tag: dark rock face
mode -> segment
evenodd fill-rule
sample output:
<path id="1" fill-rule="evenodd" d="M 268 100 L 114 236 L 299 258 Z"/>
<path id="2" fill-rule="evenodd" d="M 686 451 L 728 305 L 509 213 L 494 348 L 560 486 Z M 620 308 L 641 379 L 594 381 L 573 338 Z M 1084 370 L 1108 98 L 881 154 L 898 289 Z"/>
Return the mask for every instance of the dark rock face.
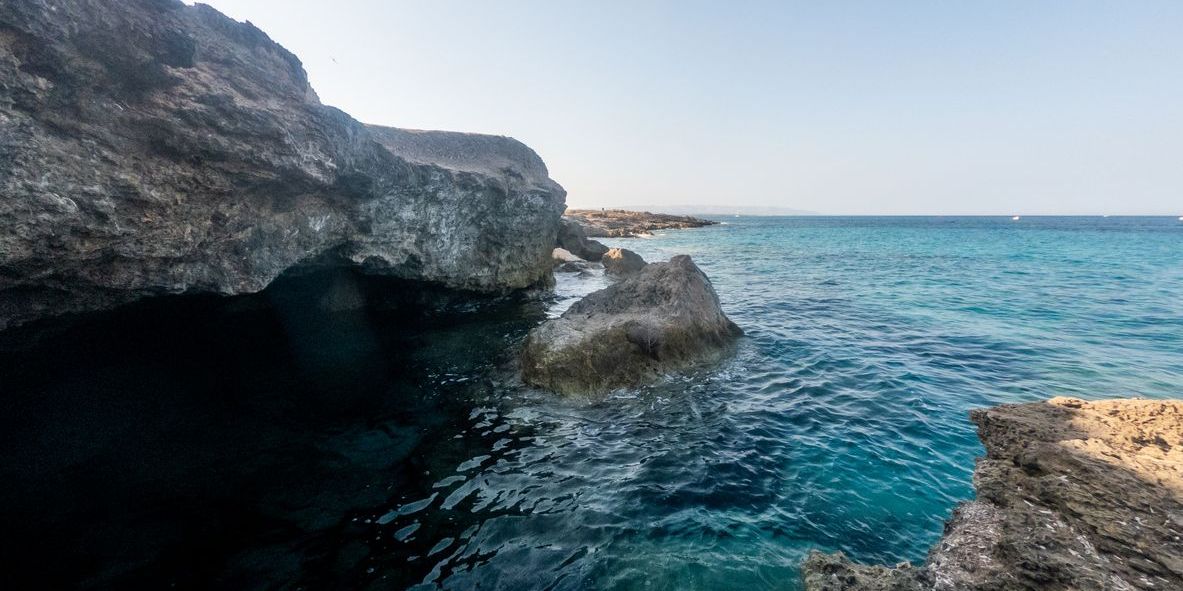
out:
<path id="1" fill-rule="evenodd" d="M 641 256 L 630 250 L 621 248 L 611 248 L 602 258 L 602 262 L 606 273 L 619 276 L 632 274 L 637 272 L 644 268 L 647 264 Z"/>
<path id="2" fill-rule="evenodd" d="M 308 261 L 357 266 L 371 272 L 483 292 L 521 288 L 547 280 L 565 195 L 530 148 L 508 138 L 367 128 L 339 110 L 319 104 L 298 59 L 252 25 L 233 21 L 205 5 L 187 6 L 176 0 L 22 0 L 0 4 L 0 277 L 0 329 L 45 316 L 106 308 L 150 295 L 207 292 L 226 294 L 257 292 L 285 270 Z"/>
<path id="3" fill-rule="evenodd" d="M 1183 401 L 1125 400 L 1086 401 L 1057 397 L 1045 403 L 1000 406 L 971 413 L 988 453 L 977 465 L 974 478 L 978 499 L 958 506 L 923 568 L 891 568 L 853 564 L 841 555 L 812 554 L 803 567 L 807 590 L 867 589 L 1000 591 L 1013 589 L 1136 590 L 1183 589 Z"/>
<path id="4" fill-rule="evenodd" d="M 558 246 L 587 261 L 598 261 L 608 252 L 609 248 L 598 241 L 588 239 L 580 223 L 566 219 L 562 219 L 560 225 L 557 240 Z"/>
<path id="5" fill-rule="evenodd" d="M 528 383 L 563 394 L 591 394 L 656 380 L 662 373 L 721 357 L 742 332 L 721 310 L 718 298 L 707 277 L 686 255 L 679 255 L 664 263 L 655 263 L 607 288 L 590 294 L 575 304 L 559 318 L 547 321 L 530 332 L 523 353 L 523 377 Z"/>

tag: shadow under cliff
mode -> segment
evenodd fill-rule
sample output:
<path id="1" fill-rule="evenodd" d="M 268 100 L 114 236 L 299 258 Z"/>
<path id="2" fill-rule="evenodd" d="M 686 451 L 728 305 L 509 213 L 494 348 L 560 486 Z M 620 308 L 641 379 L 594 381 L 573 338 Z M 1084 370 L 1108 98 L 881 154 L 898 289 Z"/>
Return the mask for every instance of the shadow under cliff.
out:
<path id="1" fill-rule="evenodd" d="M 0 335 L 0 528 L 0 586 L 17 589 L 34 580 L 39 588 L 286 588 L 365 587 L 367 558 L 373 555 L 372 531 L 358 524 L 381 507 L 431 484 L 430 471 L 438 463 L 452 464 L 480 453 L 483 442 L 453 438 L 466 422 L 474 399 L 495 398 L 494 389 L 513 376 L 508 370 L 516 344 L 544 314 L 541 305 L 521 297 L 482 297 L 336 269 L 287 274 L 260 294 L 234 297 L 182 296 L 151 299 L 108 312 L 37 324 Z M 408 564 L 390 584 L 404 586 L 420 581 L 429 565 Z"/>

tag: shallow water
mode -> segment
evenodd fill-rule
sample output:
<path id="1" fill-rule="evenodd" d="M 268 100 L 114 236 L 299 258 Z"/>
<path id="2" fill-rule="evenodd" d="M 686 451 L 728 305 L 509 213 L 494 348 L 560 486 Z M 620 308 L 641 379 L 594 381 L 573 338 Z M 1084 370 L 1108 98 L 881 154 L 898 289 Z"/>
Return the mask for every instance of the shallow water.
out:
<path id="1" fill-rule="evenodd" d="M 789 218 L 729 218 L 724 225 L 609 243 L 634 249 L 651 261 L 688 252 L 711 277 L 730 316 L 747 331 L 733 360 L 599 401 L 562 400 L 520 387 L 514 377 L 512 348 L 548 311 L 528 302 L 502 302 L 429 323 L 379 311 L 330 314 L 299 305 L 280 290 L 249 306 L 218 301 L 152 306 L 100 318 L 29 351 L 5 354 L 0 372 L 8 412 L 0 419 L 4 481 L 16 483 L 2 491 L 4 577 L 38 574 L 43 582 L 98 587 L 345 588 L 730 589 L 792 589 L 798 586 L 796 566 L 810 548 L 840 549 L 863 561 L 921 560 L 954 504 L 971 496 L 972 459 L 982 452 L 965 414 L 973 407 L 1059 395 L 1177 397 L 1183 392 L 1183 224 L 1172 218 Z M 564 276 L 551 310 L 600 281 Z"/>

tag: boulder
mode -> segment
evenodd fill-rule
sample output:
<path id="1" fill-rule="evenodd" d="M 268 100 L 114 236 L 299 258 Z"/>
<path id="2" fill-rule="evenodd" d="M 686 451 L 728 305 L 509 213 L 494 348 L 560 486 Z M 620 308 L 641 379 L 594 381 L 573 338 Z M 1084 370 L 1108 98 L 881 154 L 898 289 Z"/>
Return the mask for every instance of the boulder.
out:
<path id="1" fill-rule="evenodd" d="M 234 21 L 206 5 L 187 6 L 178 0 L 21 0 L 0 3 L 0 284 L 0 329 L 48 316 L 104 308 L 158 294 L 205 293 L 236 294 L 260 291 L 285 270 L 311 262 L 354 267 L 369 272 L 459 289 L 494 293 L 547 283 L 565 195 L 534 152 L 513 138 L 368 127 L 318 100 L 298 59 L 253 25 Z"/>
<path id="2" fill-rule="evenodd" d="M 606 273 L 619 276 L 632 274 L 637 272 L 644 268 L 647 264 L 641 256 L 630 250 L 621 248 L 612 248 L 602 257 L 601 261 L 604 266 Z"/>
<path id="3" fill-rule="evenodd" d="M 577 221 L 562 219 L 558 231 L 557 244 L 566 250 L 587 261 L 599 261 L 604 254 L 608 252 L 609 248 L 601 243 L 587 238 L 581 225 Z"/>
<path id="4" fill-rule="evenodd" d="M 581 262 L 585 260 L 581 258 L 562 248 L 554 248 L 552 252 L 552 257 L 556 264 L 576 262 Z"/>
<path id="5" fill-rule="evenodd" d="M 678 255 L 668 262 L 651 264 L 605 289 L 590 294 L 572 306 L 561 317 L 547 321 L 530 332 L 522 354 L 523 378 L 527 383 L 563 394 L 593 394 L 654 381 L 667 372 L 722 358 L 742 331 L 723 313 L 717 296 L 708 278 L 686 255 Z"/>

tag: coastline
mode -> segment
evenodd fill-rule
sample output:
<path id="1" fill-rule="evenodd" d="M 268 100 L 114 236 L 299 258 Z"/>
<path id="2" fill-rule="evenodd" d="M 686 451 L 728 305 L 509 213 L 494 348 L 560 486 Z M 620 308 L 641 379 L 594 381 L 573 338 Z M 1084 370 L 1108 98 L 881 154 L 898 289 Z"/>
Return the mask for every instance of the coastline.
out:
<path id="1" fill-rule="evenodd" d="M 645 236 L 659 230 L 696 228 L 719 224 L 717 221 L 688 216 L 614 209 L 591 210 L 585 209 L 568 209 L 564 214 L 564 218 L 579 223 L 583 228 L 586 235 L 591 238 L 603 237 L 620 238 L 628 238 Z"/>
<path id="2" fill-rule="evenodd" d="M 811 553 L 802 568 L 806 591 L 864 590 L 933 591 L 1056 588 L 1091 590 L 1123 589 L 1156 590 L 1183 587 L 1183 451 L 1183 400 L 1118 399 L 1087 401 L 1070 398 L 1054 398 L 1044 402 L 1005 405 L 971 412 L 988 455 L 978 461 L 974 476 L 977 499 L 960 503 L 944 526 L 944 532 L 923 565 L 872 566 L 853 563 L 842 554 Z"/>
<path id="3" fill-rule="evenodd" d="M 79 2 L 17 2 L 0 7 L 0 126 L 11 155 L 1 206 L 0 288 L 1 479 L 0 585 L 39 576 L 40 587 L 561 588 L 758 589 L 803 586 L 810 591 L 1160 590 L 1183 587 L 1183 401 L 1162 399 L 1081 400 L 1096 392 L 1179 396 L 1182 224 L 1170 218 L 1030 216 L 736 216 L 726 221 L 650 212 L 572 209 L 538 153 L 511 137 L 366 125 L 319 101 L 298 58 L 253 25 L 175 0 Z"/>

